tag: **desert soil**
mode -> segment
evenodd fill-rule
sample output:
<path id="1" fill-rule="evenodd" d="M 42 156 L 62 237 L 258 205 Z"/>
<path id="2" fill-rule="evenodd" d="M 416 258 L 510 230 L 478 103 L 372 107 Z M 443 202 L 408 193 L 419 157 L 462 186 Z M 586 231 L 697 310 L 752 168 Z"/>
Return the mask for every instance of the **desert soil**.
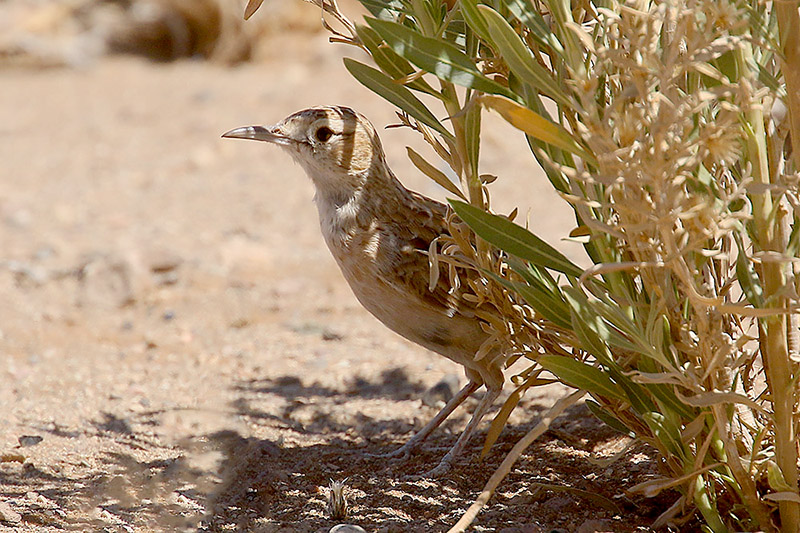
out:
<path id="1" fill-rule="evenodd" d="M 430 157 L 431 153 L 412 131 L 382 128 L 396 121 L 391 107 L 347 76 L 340 57 L 358 52 L 327 43 L 325 34 L 301 34 L 277 40 L 273 60 L 231 68 L 189 60 L 162 65 L 135 58 L 106 58 L 80 68 L 18 69 L 0 71 L 0 407 L 0 531 L 327 531 L 339 522 L 355 523 L 368 531 L 446 531 L 473 501 L 508 450 L 568 388 L 558 387 L 529 391 L 486 460 L 477 460 L 488 421 L 451 473 L 442 479 L 411 479 L 434 466 L 459 433 L 478 400 L 472 399 L 411 459 L 401 463 L 370 456 L 397 447 L 437 411 L 425 393 L 443 379 L 465 383 L 459 367 L 394 335 L 360 308 L 341 277 L 319 234 L 311 184 L 285 154 L 263 144 L 220 139 L 221 132 L 242 125 L 274 122 L 300 108 L 326 103 L 351 105 L 369 116 L 381 131 L 390 164 L 408 186 L 442 200 L 446 195 L 411 166 L 404 153 L 407 144 Z M 674 493 L 651 501 L 624 490 L 655 475 L 650 452 L 641 446 L 626 450 L 616 462 L 603 463 L 629 443 L 578 407 L 571 409 L 525 454 L 473 525 L 473 531 L 643 531 L 675 498 Z M 493 206 L 503 213 L 518 205 L 532 228 L 580 262 L 580 247 L 562 241 L 572 227 L 569 213 L 533 163 L 522 138 L 498 119 L 489 116 L 482 146 L 484 171 L 500 176 L 492 187 Z M 325 507 L 329 480 L 345 480 L 350 516 L 345 520 L 331 520 Z"/>

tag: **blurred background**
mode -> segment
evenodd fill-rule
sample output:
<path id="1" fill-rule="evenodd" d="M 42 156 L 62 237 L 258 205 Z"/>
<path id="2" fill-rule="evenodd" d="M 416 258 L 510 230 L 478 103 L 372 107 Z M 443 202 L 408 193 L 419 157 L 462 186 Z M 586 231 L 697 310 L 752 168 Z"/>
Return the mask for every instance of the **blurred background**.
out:
<path id="1" fill-rule="evenodd" d="M 244 0 L 0 0 L 0 406 L 0 525 L 43 531 L 71 526 L 90 529 L 167 530 L 166 517 L 184 517 L 170 527 L 241 523 L 243 513 L 268 530 L 275 523 L 302 523 L 324 517 L 324 495 L 316 489 L 363 466 L 360 456 L 341 455 L 341 443 L 366 447 L 377 436 L 400 440 L 436 412 L 436 401 L 423 406 L 418 398 L 441 380 L 464 381 L 458 367 L 395 336 L 364 312 L 347 289 L 320 236 L 311 183 L 286 155 L 265 144 L 221 139 L 220 134 L 237 126 L 276 122 L 298 109 L 320 104 L 346 104 L 368 115 L 381 133 L 390 165 L 406 186 L 443 201 L 446 195 L 405 158 L 407 144 L 435 162 L 432 152 L 413 131 L 383 127 L 397 122 L 393 108 L 351 79 L 340 62 L 346 54 L 367 61 L 357 49 L 329 43 L 316 7 L 300 0 L 268 0 L 248 22 L 243 21 Z M 519 205 L 518 219 L 580 261 L 580 246 L 561 241 L 573 226 L 569 213 L 531 162 L 524 139 L 497 118 L 487 116 L 482 146 L 482 171 L 500 176 L 491 189 L 494 210 L 507 213 Z M 307 452 L 271 460 L 273 468 L 265 473 L 259 450 L 272 445 Z M 283 498 L 254 499 L 250 487 L 277 486 Z M 357 21 L 363 12 L 355 0 L 341 0 L 342 10 Z M 403 508 L 403 502 L 388 496 L 364 509 Z M 288 478 L 309 467 L 306 484 L 287 486 Z M 454 504 L 441 505 L 429 520 L 447 520 Z M 532 405 L 552 403 L 544 390 L 524 399 Z M 435 454 L 409 468 L 422 470 Z M 471 484 L 458 501 L 470 502 Z M 373 490 L 388 490 L 379 479 Z"/>
<path id="2" fill-rule="evenodd" d="M 220 64 L 232 65 L 251 60 L 263 60 L 276 56 L 269 40 L 291 32 L 315 33 L 321 31 L 317 9 L 300 1 L 268 2 L 261 15 L 246 24 L 242 17 L 243 5 L 235 0 L 8 0 L 0 4 L 0 56 L 3 66 L 66 67 L 85 66 L 103 56 L 114 54 L 132 54 L 158 61 L 169 61 L 185 58 L 207 59 Z"/>

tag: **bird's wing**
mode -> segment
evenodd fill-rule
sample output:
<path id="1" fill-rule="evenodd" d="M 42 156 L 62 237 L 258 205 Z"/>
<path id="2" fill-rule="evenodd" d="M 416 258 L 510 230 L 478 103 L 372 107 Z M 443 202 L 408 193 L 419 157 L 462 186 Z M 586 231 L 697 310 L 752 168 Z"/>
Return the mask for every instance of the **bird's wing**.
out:
<path id="1" fill-rule="evenodd" d="M 442 235 L 449 235 L 446 222 L 447 209 L 445 205 L 416 193 L 412 193 L 414 201 L 401 206 L 394 211 L 392 218 L 382 222 L 386 226 L 379 229 L 384 246 L 379 246 L 377 257 L 377 266 L 384 280 L 390 280 L 401 293 L 414 295 L 426 304 L 449 316 L 459 315 L 469 317 L 475 317 L 475 304 L 464 298 L 464 287 L 468 280 L 476 276 L 475 272 L 461 267 L 456 268 L 462 287 L 456 288 L 450 277 L 450 266 L 440 260 L 438 278 L 431 288 L 431 268 L 429 260 L 429 250 L 432 241 Z"/>

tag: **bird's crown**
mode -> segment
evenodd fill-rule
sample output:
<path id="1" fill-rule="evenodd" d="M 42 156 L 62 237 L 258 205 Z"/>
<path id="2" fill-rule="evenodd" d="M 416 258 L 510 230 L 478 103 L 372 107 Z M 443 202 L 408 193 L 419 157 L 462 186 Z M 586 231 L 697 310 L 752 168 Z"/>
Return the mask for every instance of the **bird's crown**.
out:
<path id="1" fill-rule="evenodd" d="M 351 174 L 362 172 L 369 169 L 384 157 L 379 138 L 372 124 L 362 115 L 348 107 L 334 106 L 326 106 L 307 109 L 294 113 L 275 126 L 275 132 L 290 139 L 301 157 L 310 156 L 318 163 L 332 163 Z"/>

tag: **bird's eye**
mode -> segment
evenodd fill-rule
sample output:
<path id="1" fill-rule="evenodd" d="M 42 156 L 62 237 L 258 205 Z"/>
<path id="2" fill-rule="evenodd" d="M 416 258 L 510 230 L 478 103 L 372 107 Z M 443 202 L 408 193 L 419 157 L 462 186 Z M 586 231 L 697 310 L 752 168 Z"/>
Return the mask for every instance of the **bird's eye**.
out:
<path id="1" fill-rule="evenodd" d="M 321 142 L 327 142 L 334 134 L 332 130 L 327 127 L 323 126 L 316 130 L 315 135 L 316 139 Z"/>

